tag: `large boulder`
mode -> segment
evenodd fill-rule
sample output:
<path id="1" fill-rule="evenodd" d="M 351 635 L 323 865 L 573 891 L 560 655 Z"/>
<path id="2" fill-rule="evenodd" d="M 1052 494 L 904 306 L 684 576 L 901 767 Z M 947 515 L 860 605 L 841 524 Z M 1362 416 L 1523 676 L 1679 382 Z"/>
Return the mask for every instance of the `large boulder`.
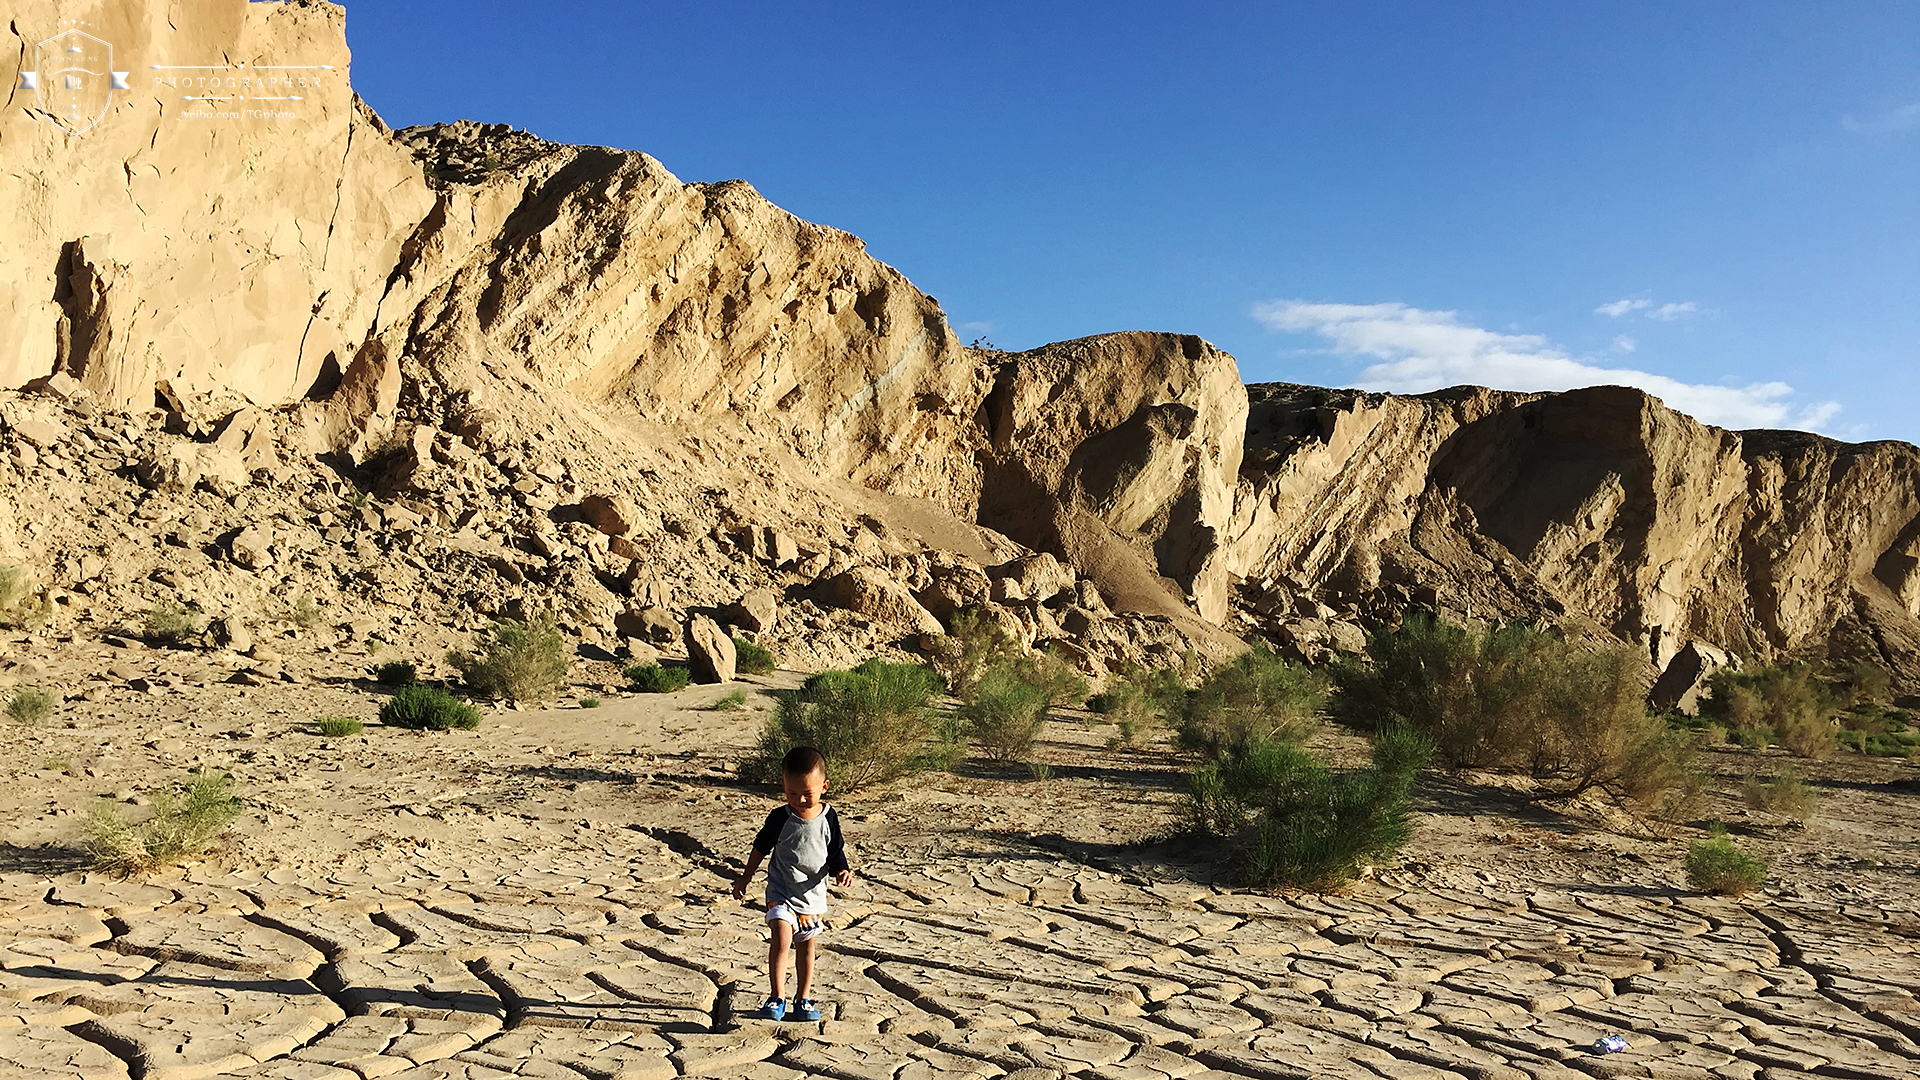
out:
<path id="1" fill-rule="evenodd" d="M 1649 701 L 1655 708 L 1675 711 L 1688 715 L 1698 715 L 1700 698 L 1706 694 L 1708 681 L 1715 672 L 1730 666 L 1737 666 L 1726 651 L 1701 641 L 1692 641 L 1681 647 L 1659 676 L 1649 694 Z"/>
<path id="2" fill-rule="evenodd" d="M 741 598 L 723 611 L 723 617 L 736 626 L 749 631 L 762 632 L 771 629 L 777 617 L 780 597 L 772 589 L 756 588 L 747 591 Z"/>
<path id="3" fill-rule="evenodd" d="M 856 566 L 829 580 L 826 589 L 827 599 L 834 605 L 861 615 L 881 625 L 916 633 L 943 633 L 941 622 L 916 600 L 902 583 L 871 567 Z"/>
<path id="4" fill-rule="evenodd" d="M 1015 559 L 987 571 L 989 576 L 999 582 L 1011 583 L 1017 587 L 1017 596 L 1009 589 L 1002 602 L 1021 599 L 1043 602 L 1073 587 L 1076 577 L 1074 570 L 1049 553 L 1042 552 Z"/>
<path id="5" fill-rule="evenodd" d="M 624 537 L 633 531 L 640 513 L 631 500 L 622 495 L 594 494 L 582 499 L 579 505 L 582 519 L 609 537 Z"/>
<path id="6" fill-rule="evenodd" d="M 627 609 L 617 614 L 614 620 L 616 632 L 623 637 L 660 644 L 671 642 L 680 630 L 679 624 L 668 610 L 658 606 L 649 605 Z"/>
<path id="7" fill-rule="evenodd" d="M 722 683 L 732 681 L 736 676 L 736 650 L 731 639 L 714 620 L 704 615 L 694 615 L 687 624 L 685 638 L 689 667 L 694 681 L 705 683 Z"/>

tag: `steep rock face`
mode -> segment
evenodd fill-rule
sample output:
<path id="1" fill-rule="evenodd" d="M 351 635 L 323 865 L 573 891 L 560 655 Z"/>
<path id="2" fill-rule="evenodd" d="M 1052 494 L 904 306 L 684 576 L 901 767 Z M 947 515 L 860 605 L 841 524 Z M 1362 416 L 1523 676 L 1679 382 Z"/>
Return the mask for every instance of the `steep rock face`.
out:
<path id="1" fill-rule="evenodd" d="M 979 510 L 980 522 L 1038 549 L 1052 551 L 1106 579 L 1102 585 L 1144 606 L 1153 587 L 1132 588 L 1121 581 L 1159 575 L 1176 584 L 1203 617 L 1218 622 L 1227 612 L 1227 566 L 1221 554 L 1223 533 L 1229 525 L 1246 421 L 1247 399 L 1232 357 L 1194 336 L 1127 332 L 1056 344 L 1012 357 L 1002 364 L 981 416 L 988 433 Z"/>
<path id="2" fill-rule="evenodd" d="M 17 73 L 38 68 L 41 42 L 62 32 L 73 11 L 54 0 L 25 0 L 10 17 L 11 42 L 0 70 L 11 90 L 0 120 L 0 350 L 0 385 L 13 387 L 60 370 L 72 374 L 101 401 L 121 407 L 149 408 L 157 379 L 186 391 L 231 387 L 260 402 L 283 402 L 304 395 L 326 369 L 347 366 L 372 322 L 383 283 L 411 226 L 428 211 L 433 199 L 419 168 L 348 89 L 343 9 L 331 4 L 195 0 L 170 4 L 112 3 L 91 8 L 84 32 L 112 46 L 112 67 L 127 71 L 129 90 L 116 91 L 104 120 L 74 136 L 45 118 Z M 159 76 L 184 77 L 151 65 L 200 65 L 193 77 L 233 79 L 233 89 L 155 85 Z M 195 112 L 247 108 L 290 111 L 283 119 L 197 118 Z M 245 102 L 255 95 L 301 96 L 298 102 Z M 255 86 L 255 82 L 292 77 L 294 86 Z M 218 93 L 225 102 L 182 101 Z"/>
<path id="3" fill-rule="evenodd" d="M 744 182 L 686 185 L 645 154 L 549 144 L 547 151 L 517 168 L 442 189 L 439 203 L 408 242 L 383 310 L 404 313 L 382 321 L 379 337 L 386 352 L 432 360 L 419 374 L 454 386 L 468 384 L 481 366 L 523 368 L 582 399 L 663 422 L 690 422 L 728 411 L 834 473 L 873 487 L 930 496 L 955 509 L 971 507 L 978 486 L 971 418 L 988 387 L 986 371 L 960 348 L 937 304 L 844 232 L 802 221 L 769 203 Z M 430 150 L 445 140 L 472 139 L 476 125 L 445 125 L 442 130 L 402 133 Z"/>
<path id="4" fill-rule="evenodd" d="M 1307 588 L 1364 594 L 1383 586 L 1431 591 L 1448 609 L 1496 617 L 1571 616 L 1643 645 L 1660 667 L 1693 640 L 1761 658 L 1812 653 L 1875 653 L 1906 680 L 1920 679 L 1920 559 L 1920 450 L 1900 442 L 1850 446 L 1801 432 L 1728 432 L 1698 423 L 1637 390 L 1612 386 L 1536 396 L 1462 388 L 1414 398 L 1278 386 L 1254 387 L 1247 462 L 1227 546 L 1229 564 L 1242 576 L 1287 575 Z"/>

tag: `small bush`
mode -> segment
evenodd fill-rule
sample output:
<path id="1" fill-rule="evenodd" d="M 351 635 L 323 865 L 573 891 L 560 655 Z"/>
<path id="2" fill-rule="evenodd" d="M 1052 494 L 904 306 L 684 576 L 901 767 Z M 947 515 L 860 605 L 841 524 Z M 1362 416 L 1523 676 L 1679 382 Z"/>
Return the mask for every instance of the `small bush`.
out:
<path id="1" fill-rule="evenodd" d="M 1361 730 L 1404 724 L 1432 742 L 1443 765 L 1522 774 L 1543 781 L 1536 798 L 1570 797 L 1595 788 L 1658 813 L 1674 815 L 1701 790 L 1687 737 L 1645 711 L 1645 659 L 1627 647 L 1591 649 L 1522 623 L 1473 632 L 1417 615 L 1394 631 L 1369 635 L 1369 660 L 1347 659 L 1334 664 L 1333 714 Z"/>
<path id="2" fill-rule="evenodd" d="M 148 873 L 161 867 L 189 859 L 209 849 L 219 835 L 239 816 L 242 802 L 233 792 L 229 777 L 204 770 L 195 774 L 179 793 L 163 792 L 155 794 L 153 813 L 145 820 L 131 824 L 121 817 L 118 806 L 110 802 L 97 805 L 85 827 L 85 845 L 94 857 L 94 870 L 125 877 Z"/>
<path id="3" fill-rule="evenodd" d="M 481 718 L 478 709 L 440 688 L 418 684 L 399 689 L 380 709 L 379 720 L 384 725 L 411 729 L 438 730 L 458 729 L 467 730 L 478 728 Z"/>
<path id="4" fill-rule="evenodd" d="M 72 763 L 66 759 L 50 759 L 42 765 L 45 770 L 62 773 L 71 773 L 73 769 Z"/>
<path id="5" fill-rule="evenodd" d="M 312 596 L 302 596 L 291 608 L 291 620 L 302 629 L 309 629 L 319 625 L 324 621 L 325 613 Z"/>
<path id="6" fill-rule="evenodd" d="M 818 747 L 827 760 L 828 773 L 837 790 L 848 792 L 877 783 L 883 783 L 934 764 L 954 751 L 950 740 L 929 740 L 935 733 L 927 706 L 940 677 L 922 666 L 869 660 L 852 671 L 825 671 L 809 677 L 801 690 L 781 694 L 777 710 L 767 721 L 756 753 L 741 765 L 744 778 L 777 782 L 784 754 L 798 745 Z"/>
<path id="7" fill-rule="evenodd" d="M 32 578 L 24 568 L 11 565 L 0 565 L 0 628 L 11 629 L 32 625 L 45 618 L 51 608 L 48 599 L 35 588 Z"/>
<path id="8" fill-rule="evenodd" d="M 1799 773 L 1789 770 L 1784 770 L 1772 778 L 1745 777 L 1741 789 L 1743 800 L 1749 809 L 1805 819 L 1812 816 L 1818 805 L 1818 796 Z"/>
<path id="9" fill-rule="evenodd" d="M 1090 688 L 1087 679 L 1066 659 L 1050 646 L 1045 650 L 1020 657 L 1014 662 L 1014 667 L 1021 680 L 1044 691 L 1049 707 L 1078 707 L 1087 701 Z"/>
<path id="10" fill-rule="evenodd" d="M 1326 702 L 1326 682 L 1320 672 L 1283 660 L 1262 642 L 1210 674 L 1188 697 L 1178 723 L 1179 744 L 1185 749 L 1198 751 L 1215 760 L 1249 742 L 1303 742 L 1319 728 L 1319 716 Z"/>
<path id="11" fill-rule="evenodd" d="M 1038 762 L 1028 762 L 1029 776 L 1036 781 L 1045 781 L 1051 779 L 1054 772 L 1049 764 Z"/>
<path id="12" fill-rule="evenodd" d="M 1110 746 L 1133 746 L 1142 736 L 1169 718 L 1183 715 L 1189 691 L 1177 673 L 1168 669 L 1126 665 L 1118 669 L 1118 677 L 1104 692 L 1089 699 L 1087 705 L 1091 711 L 1107 717 L 1115 726 L 1116 736 L 1108 742 Z"/>
<path id="13" fill-rule="evenodd" d="M 594 709 L 601 706 L 601 700 L 595 697 L 587 696 L 576 699 L 578 706 L 583 709 Z"/>
<path id="14" fill-rule="evenodd" d="M 1020 670 L 1014 666 L 998 665 L 988 669 L 972 686 L 959 712 L 974 743 L 990 758 L 1001 763 L 1024 759 L 1046 719 L 1049 701 L 1048 691 L 1027 681 Z"/>
<path id="15" fill-rule="evenodd" d="M 1920 735 L 1910 731 L 1871 734 L 1865 735 L 1862 741 L 1862 751 L 1869 756 L 1884 757 L 1920 757 Z"/>
<path id="16" fill-rule="evenodd" d="M 55 697 L 46 690 L 35 687 L 21 687 L 10 697 L 5 712 L 9 719 L 22 724 L 38 724 L 51 718 L 55 708 Z"/>
<path id="17" fill-rule="evenodd" d="M 949 631 L 942 642 L 931 650 L 944 680 L 944 690 L 962 698 L 988 668 L 996 664 L 1016 662 L 1023 651 L 1009 639 L 996 621 L 980 611 L 964 610 L 955 614 L 949 622 Z"/>
<path id="18" fill-rule="evenodd" d="M 1891 674 L 1884 668 L 1867 660 L 1854 660 L 1841 667 L 1832 680 L 1834 691 L 1839 700 L 1849 705 L 1884 702 L 1891 693 Z"/>
<path id="19" fill-rule="evenodd" d="M 1252 738 L 1226 746 L 1219 759 L 1197 766 L 1190 775 L 1189 813 L 1196 826 L 1218 835 L 1233 836 L 1253 827 L 1241 856 L 1243 875 L 1250 885 L 1326 888 L 1353 880 L 1365 866 L 1397 851 L 1410 836 L 1410 806 L 1414 780 L 1431 756 L 1431 746 L 1420 735 L 1396 726 L 1375 735 L 1372 766 L 1364 770 L 1334 774 L 1297 744 L 1276 738 Z"/>
<path id="20" fill-rule="evenodd" d="M 195 604 L 181 604 L 174 601 L 160 601 L 146 615 L 143 637 L 149 642 L 158 645 L 178 645 L 201 634 L 205 626 L 204 612 Z"/>
<path id="21" fill-rule="evenodd" d="M 343 716 L 330 716 L 321 718 L 315 722 L 315 730 L 318 735 L 330 738 L 361 734 L 364 728 L 363 722 L 355 718 Z"/>
<path id="22" fill-rule="evenodd" d="M 566 646 L 552 612 L 540 612 L 525 622 L 507 619 L 496 621 L 478 636 L 475 656 L 457 650 L 449 653 L 448 662 L 460 672 L 466 684 L 482 696 L 532 702 L 549 698 L 564 685 L 569 667 Z"/>
<path id="23" fill-rule="evenodd" d="M 713 711 L 738 711 L 745 708 L 747 700 L 747 694 L 744 690 L 736 689 L 715 700 L 708 708 Z"/>
<path id="24" fill-rule="evenodd" d="M 414 662 L 407 660 L 397 660 L 383 663 L 374 668 L 372 673 L 376 681 L 384 685 L 400 687 L 414 685 L 418 680 L 418 671 Z"/>
<path id="25" fill-rule="evenodd" d="M 1724 668 L 1709 677 L 1710 697 L 1701 701 L 1701 713 L 1725 724 L 1740 742 L 1739 732 L 1766 732 L 1765 742 L 1776 742 L 1796 754 L 1812 758 L 1826 758 L 1838 744 L 1838 726 L 1833 719 L 1840 703 L 1830 688 L 1818 678 L 1811 664 L 1801 663 L 1739 671 Z"/>
<path id="26" fill-rule="evenodd" d="M 690 671 L 684 666 L 664 666 L 656 664 L 636 665 L 625 668 L 623 675 L 637 691 L 647 693 L 669 693 L 685 689 L 690 684 Z"/>
<path id="27" fill-rule="evenodd" d="M 1766 861 L 1758 856 L 1742 851 L 1722 829 L 1716 829 L 1714 834 L 1691 845 L 1685 863 L 1685 868 L 1689 887 L 1700 892 L 1738 897 L 1753 892 L 1764 884 L 1768 871 Z"/>
<path id="28" fill-rule="evenodd" d="M 746 674 L 767 674 L 776 668 L 776 660 L 771 651 L 760 645 L 739 637 L 733 639 L 736 655 L 736 671 Z"/>

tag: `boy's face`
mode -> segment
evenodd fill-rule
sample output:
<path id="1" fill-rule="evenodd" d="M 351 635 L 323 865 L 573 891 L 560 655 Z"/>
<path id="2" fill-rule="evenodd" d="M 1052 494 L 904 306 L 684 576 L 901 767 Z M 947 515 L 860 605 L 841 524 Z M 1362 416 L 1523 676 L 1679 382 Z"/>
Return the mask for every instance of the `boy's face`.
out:
<path id="1" fill-rule="evenodd" d="M 823 769 L 816 769 L 800 777 L 790 774 L 783 775 L 783 786 L 788 807 L 803 819 L 810 819 L 818 813 L 823 804 L 822 799 L 829 785 Z"/>

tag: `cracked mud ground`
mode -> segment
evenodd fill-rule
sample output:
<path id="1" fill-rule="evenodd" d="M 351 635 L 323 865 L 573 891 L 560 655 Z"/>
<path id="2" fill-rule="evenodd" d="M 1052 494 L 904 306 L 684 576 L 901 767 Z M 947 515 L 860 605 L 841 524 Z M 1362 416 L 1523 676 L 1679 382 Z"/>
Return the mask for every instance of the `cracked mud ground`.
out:
<path id="1" fill-rule="evenodd" d="M 1040 750 L 1052 780 L 976 768 L 841 800 L 861 878 L 840 894 L 818 984 L 825 1020 L 778 1024 L 746 1018 L 766 994 L 759 914 L 724 893 L 768 798 L 731 780 L 721 763 L 751 742 L 762 714 L 703 711 L 720 687 L 584 710 L 494 714 L 479 733 L 430 736 L 380 730 L 324 744 L 295 717 L 372 711 L 369 695 L 344 685 L 285 691 L 277 718 L 230 730 L 215 688 L 76 710 L 70 728 L 8 729 L 7 837 L 0 877 L 0 1077 L 313 1080 L 547 1078 L 1134 1078 L 1882 1078 L 1920 1075 L 1920 922 L 1914 915 L 1911 765 L 1856 765 L 1827 777 L 1822 818 L 1802 831 L 1751 820 L 1740 832 L 1775 859 L 1782 885 L 1741 903 L 1689 895 L 1676 886 L 1682 841 L 1601 833 L 1454 778 L 1435 778 L 1407 859 L 1345 895 L 1257 895 L 1214 884 L 1169 836 L 1175 791 L 1165 754 L 1106 751 L 1102 729 L 1056 722 Z M 225 853 L 145 883 L 84 874 L 67 848 L 86 803 L 115 788 L 176 774 L 195 761 L 229 767 L 253 805 Z M 1621 1032 L 1628 1051 L 1595 1056 L 1594 1039 Z M 66 772 L 28 767 L 57 755 Z"/>

